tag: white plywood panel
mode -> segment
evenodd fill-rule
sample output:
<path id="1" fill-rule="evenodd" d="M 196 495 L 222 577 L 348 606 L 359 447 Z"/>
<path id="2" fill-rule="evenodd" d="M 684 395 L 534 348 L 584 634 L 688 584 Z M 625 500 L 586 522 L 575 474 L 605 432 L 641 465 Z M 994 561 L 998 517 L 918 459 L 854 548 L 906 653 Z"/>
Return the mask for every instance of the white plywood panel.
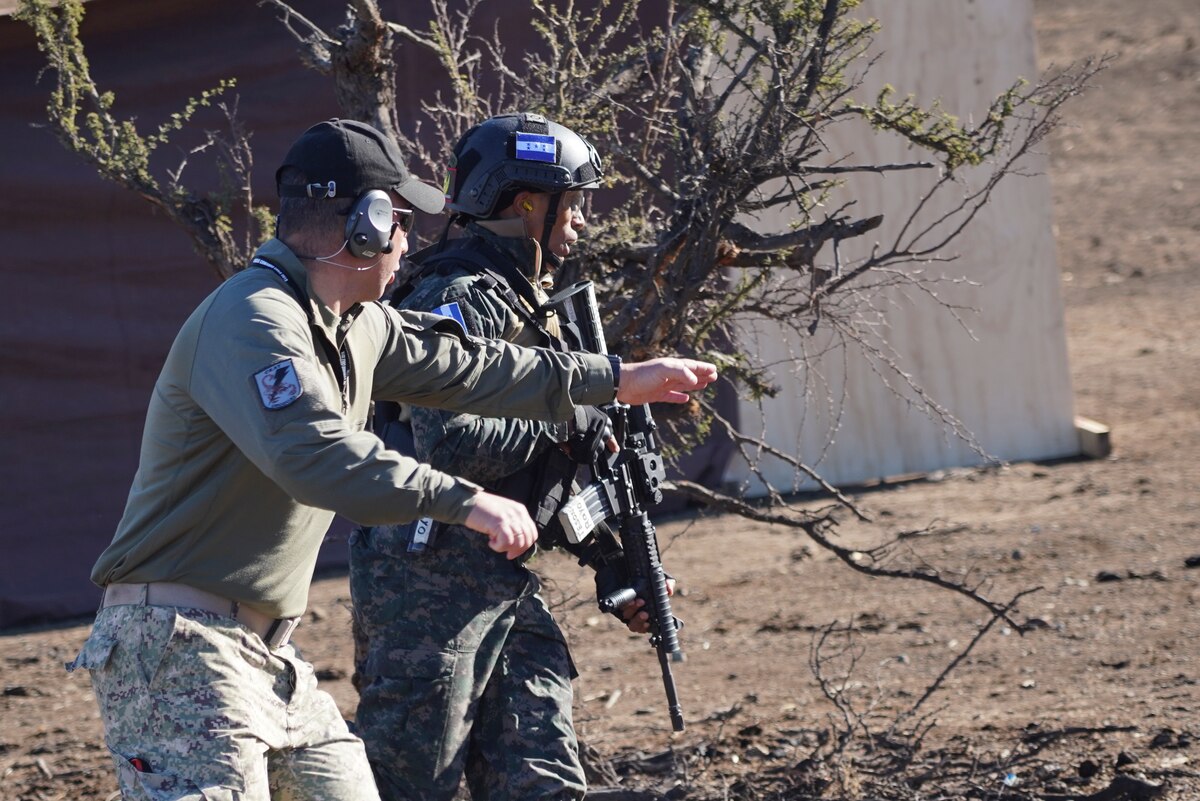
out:
<path id="1" fill-rule="evenodd" d="M 900 367 L 961 421 L 987 453 L 1006 460 L 1049 458 L 1077 454 L 1062 308 L 1051 227 L 1050 189 L 1043 156 L 1035 154 L 1021 162 L 1027 177 L 1007 178 L 965 234 L 938 255 L 957 260 L 923 265 L 926 273 L 967 278 L 976 285 L 942 284 L 939 299 L 970 310 L 961 313 L 962 323 L 922 292 L 889 290 L 877 299 L 888 326 L 885 335 Z M 766 362 L 779 363 L 775 376 L 782 391 L 759 408 L 744 401 L 739 411 L 745 432 L 762 433 L 768 442 L 815 465 L 826 478 L 840 485 L 985 461 L 980 454 L 919 411 L 910 392 L 903 400 L 883 386 L 870 359 L 836 350 L 808 370 L 795 368 L 798 349 L 818 350 L 830 338 L 826 330 L 802 342 L 773 327 L 760 325 L 744 331 L 746 345 Z M 875 0 L 856 12 L 878 18 L 883 28 L 874 45 L 879 57 L 858 97 L 866 102 L 886 82 L 926 105 L 940 97 L 944 109 L 963 118 L 985 114 L 990 101 L 1020 76 L 1036 81 L 1031 0 Z M 864 256 L 876 241 L 889 242 L 907 213 L 933 182 L 933 175 L 923 171 L 853 178 L 844 196 L 856 198 L 858 215 L 885 214 L 883 227 L 859 241 L 842 244 L 843 261 Z M 847 163 L 925 161 L 924 155 L 864 126 L 841 127 L 829 141 L 833 154 L 852 154 Z M 780 489 L 812 488 L 786 464 L 768 458 L 764 463 L 767 480 Z M 786 230 L 786 213 L 754 223 L 762 231 Z M 756 487 L 745 465 L 736 461 L 726 477 Z M 949 205 L 934 203 L 924 218 L 932 221 Z M 977 173 L 966 175 L 968 187 L 983 178 Z"/>

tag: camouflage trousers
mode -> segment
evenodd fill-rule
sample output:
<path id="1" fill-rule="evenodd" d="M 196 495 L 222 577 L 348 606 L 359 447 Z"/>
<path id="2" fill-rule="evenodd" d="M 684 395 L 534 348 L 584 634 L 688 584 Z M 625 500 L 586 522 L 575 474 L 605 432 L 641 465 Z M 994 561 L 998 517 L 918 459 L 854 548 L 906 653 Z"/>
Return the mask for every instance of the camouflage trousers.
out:
<path id="1" fill-rule="evenodd" d="M 291 644 L 272 652 L 258 635 L 226 617 L 204 611 L 169 607 L 116 605 L 101 610 L 79 656 L 66 669 L 88 669 L 125 801 L 209 800 L 366 801 L 378 799 L 361 742 L 350 733 L 331 696 L 317 688 L 312 666 L 300 659 Z"/>
<path id="2" fill-rule="evenodd" d="M 360 697 L 355 727 L 365 744 L 384 801 L 451 801 L 464 777 L 474 801 L 582 799 L 586 788 L 572 718 L 572 665 L 565 640 L 540 594 L 535 574 L 489 550 L 484 537 L 463 527 L 441 526 L 429 548 L 417 554 L 407 551 L 411 525 L 358 530 L 351 538 L 351 590 L 360 642 L 357 663 Z"/>

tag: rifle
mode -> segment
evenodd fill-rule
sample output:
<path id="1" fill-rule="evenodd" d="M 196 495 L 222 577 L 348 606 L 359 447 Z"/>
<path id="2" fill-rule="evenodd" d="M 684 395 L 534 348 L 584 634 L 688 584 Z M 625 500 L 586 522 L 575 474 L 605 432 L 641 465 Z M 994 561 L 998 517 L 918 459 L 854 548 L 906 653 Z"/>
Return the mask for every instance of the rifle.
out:
<path id="1" fill-rule="evenodd" d="M 661 563 L 655 528 L 646 509 L 661 502 L 665 468 L 659 449 L 656 426 L 648 405 L 634 407 L 615 401 L 600 408 L 608 415 L 621 450 L 617 454 L 603 453 L 590 465 L 594 481 L 569 500 L 557 514 L 569 541 L 583 543 L 600 523 L 615 517 L 630 585 L 611 590 L 597 600 L 601 611 L 612 613 L 639 597 L 646 600 L 651 624 L 650 644 L 657 650 L 673 730 L 683 731 L 684 722 L 669 661 L 684 661 L 677 634 L 682 624 L 672 614 L 666 576 Z M 545 304 L 557 311 L 562 329 L 579 349 L 607 355 L 607 351 L 592 282 L 583 280 L 557 294 Z"/>

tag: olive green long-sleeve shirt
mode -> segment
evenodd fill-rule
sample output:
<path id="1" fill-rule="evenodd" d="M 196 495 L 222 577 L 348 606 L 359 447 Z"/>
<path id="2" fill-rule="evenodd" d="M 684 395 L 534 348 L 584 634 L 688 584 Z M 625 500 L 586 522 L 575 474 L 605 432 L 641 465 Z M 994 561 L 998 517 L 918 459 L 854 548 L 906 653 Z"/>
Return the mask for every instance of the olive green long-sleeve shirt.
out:
<path id="1" fill-rule="evenodd" d="M 611 369 L 605 356 L 565 354 L 468 339 L 445 317 L 396 310 L 379 303 L 357 305 L 341 317 L 309 298 L 314 325 L 277 270 L 251 268 L 222 283 L 190 316 L 174 342 L 152 395 L 142 442 L 140 464 L 116 535 L 93 569 L 92 579 L 101 586 L 115 582 L 176 581 L 222 595 L 276 617 L 301 615 L 320 544 L 335 512 L 367 525 L 405 522 L 422 516 L 459 524 L 468 516 L 477 487 L 388 450 L 365 428 L 372 398 L 486 415 L 560 421 L 571 416 L 575 405 L 606 403 L 614 394 Z M 255 261 L 269 261 L 310 298 L 304 267 L 282 243 L 274 239 L 259 250 Z M 346 362 L 348 377 L 339 385 L 340 362 Z"/>

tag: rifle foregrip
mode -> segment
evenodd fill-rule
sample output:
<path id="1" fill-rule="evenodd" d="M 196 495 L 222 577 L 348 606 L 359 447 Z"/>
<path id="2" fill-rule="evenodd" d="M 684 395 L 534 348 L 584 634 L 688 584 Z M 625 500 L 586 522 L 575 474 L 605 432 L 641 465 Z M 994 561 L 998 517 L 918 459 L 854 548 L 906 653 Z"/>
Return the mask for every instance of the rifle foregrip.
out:
<path id="1" fill-rule="evenodd" d="M 599 600 L 599 606 L 601 611 L 607 613 L 614 613 L 622 607 L 636 600 L 637 594 L 633 588 L 625 588 L 610 594 Z"/>

